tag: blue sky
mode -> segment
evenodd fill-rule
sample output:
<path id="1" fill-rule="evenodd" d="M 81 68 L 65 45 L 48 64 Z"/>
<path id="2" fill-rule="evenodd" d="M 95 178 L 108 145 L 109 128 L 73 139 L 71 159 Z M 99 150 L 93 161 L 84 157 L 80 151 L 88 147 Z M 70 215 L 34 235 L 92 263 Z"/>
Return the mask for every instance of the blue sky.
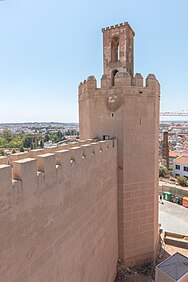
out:
<path id="1" fill-rule="evenodd" d="M 188 7 L 188 0 L 141 0 L 124 0 L 112 1 L 103 0 L 87 1 L 81 0 L 77 1 L 51 0 L 5 0 L 0 2 L 0 36 L 1 40 L 0 49 L 0 122 L 48 121 L 71 122 L 78 121 L 77 88 L 78 84 L 90 75 L 95 75 L 98 81 L 102 75 L 102 35 L 101 28 L 126 21 L 131 25 L 135 32 L 135 72 L 140 72 L 145 77 L 150 73 L 154 73 L 160 81 L 161 87 L 161 111 L 173 111 L 188 110 L 188 92 L 187 88 L 188 74 L 187 68 L 188 58 L 188 19 L 187 15 Z"/>

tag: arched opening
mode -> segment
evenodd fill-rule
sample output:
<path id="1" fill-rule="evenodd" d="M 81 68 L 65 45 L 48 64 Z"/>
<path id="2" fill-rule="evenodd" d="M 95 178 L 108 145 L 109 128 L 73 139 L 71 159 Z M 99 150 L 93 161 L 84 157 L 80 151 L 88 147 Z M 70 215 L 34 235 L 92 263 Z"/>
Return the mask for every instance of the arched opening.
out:
<path id="1" fill-rule="evenodd" d="M 111 78 L 111 85 L 114 86 L 115 86 L 115 75 L 117 74 L 118 70 L 116 69 L 112 71 Z"/>
<path id="2" fill-rule="evenodd" d="M 120 53 L 119 42 L 119 38 L 116 36 L 112 38 L 111 45 L 111 61 L 115 63 L 116 61 L 117 63 L 120 57 Z"/>

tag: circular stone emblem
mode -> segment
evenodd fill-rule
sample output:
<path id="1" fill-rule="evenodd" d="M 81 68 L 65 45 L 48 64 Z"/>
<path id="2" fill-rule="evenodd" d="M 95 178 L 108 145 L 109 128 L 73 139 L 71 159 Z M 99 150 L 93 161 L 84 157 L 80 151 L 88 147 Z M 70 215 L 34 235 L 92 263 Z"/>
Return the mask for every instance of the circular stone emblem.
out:
<path id="1" fill-rule="evenodd" d="M 122 102 L 121 99 L 122 98 L 114 94 L 110 95 L 107 98 L 106 104 L 108 109 L 112 112 L 114 112 L 118 110 L 121 106 Z"/>

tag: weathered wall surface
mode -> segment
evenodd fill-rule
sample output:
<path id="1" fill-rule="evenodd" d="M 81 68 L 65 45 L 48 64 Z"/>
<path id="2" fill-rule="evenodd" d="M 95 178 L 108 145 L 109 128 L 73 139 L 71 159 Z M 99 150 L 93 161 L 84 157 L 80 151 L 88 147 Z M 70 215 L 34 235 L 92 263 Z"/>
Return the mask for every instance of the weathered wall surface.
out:
<path id="1" fill-rule="evenodd" d="M 117 145 L 115 140 L 108 140 L 84 145 L 37 156 L 12 162 L 13 168 L 9 165 L 0 165 L 0 282 L 37 282 L 41 281 L 58 282 L 67 281 L 74 282 L 112 282 L 115 276 L 118 253 L 117 216 Z"/>

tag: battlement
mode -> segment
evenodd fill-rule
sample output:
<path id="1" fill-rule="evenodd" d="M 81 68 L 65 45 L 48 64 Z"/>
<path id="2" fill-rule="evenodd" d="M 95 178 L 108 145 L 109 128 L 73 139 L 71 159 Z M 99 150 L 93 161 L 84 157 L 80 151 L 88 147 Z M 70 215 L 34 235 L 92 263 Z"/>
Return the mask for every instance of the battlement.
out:
<path id="1" fill-rule="evenodd" d="M 154 90 L 160 91 L 160 85 L 154 74 L 149 74 L 145 80 L 144 80 L 142 75 L 140 73 L 136 73 L 134 77 L 132 79 L 129 73 L 125 71 L 120 71 L 115 75 L 114 82 L 114 86 L 111 85 L 111 78 L 109 78 L 105 73 L 101 78 L 101 88 L 97 88 L 97 84 L 96 79 L 94 76 L 89 76 L 87 80 L 88 81 L 84 80 L 83 84 L 82 81 L 79 86 L 79 95 L 86 94 L 95 94 L 99 93 L 99 90 L 104 89 L 115 89 L 119 87 L 133 87 L 133 91 L 134 89 L 135 91 L 137 86 L 139 90 L 144 90 L 139 88 L 143 88 L 147 90 L 150 88 Z M 138 91 L 138 94 L 142 94 L 141 91 Z"/>
<path id="2" fill-rule="evenodd" d="M 125 23 L 122 23 L 114 25 L 107 27 L 101 29 L 103 33 L 106 31 L 118 28 L 129 28 L 131 31 L 134 37 L 135 33 L 132 29 L 128 22 L 123 22 Z"/>
<path id="3" fill-rule="evenodd" d="M 0 259 L 2 263 L 0 267 L 0 281 L 60 281 L 62 277 L 64 281 L 79 281 L 88 281 L 87 277 L 91 274 L 90 269 L 84 266 L 89 262 L 85 250 L 96 262 L 99 255 L 104 261 L 108 260 L 107 266 L 112 265 L 111 275 L 113 281 L 116 268 L 117 256 L 117 168 L 117 140 L 104 140 L 106 141 L 88 140 L 66 145 L 56 148 L 56 151 L 51 153 L 44 150 L 36 150 L 15 156 L 11 165 L 0 164 L 0 204 L 1 226 L 1 248 Z M 102 281 L 105 272 L 109 276 L 109 269 L 100 268 L 92 262 L 92 275 L 99 273 L 98 281 Z M 73 256 L 77 260 L 76 268 L 71 275 L 68 265 Z M 44 265 L 50 268 L 44 277 Z M 103 249 L 100 244 L 104 237 Z M 51 271 L 54 261 L 56 268 Z M 82 263 L 83 271 L 79 269 Z M 109 234 L 107 240 L 105 234 Z"/>
<path id="4" fill-rule="evenodd" d="M 11 165 L 4 164 L 0 164 L 0 181 L 1 179 L 0 196 L 10 194 L 14 199 L 16 191 L 21 189 L 24 193 L 26 198 L 30 197 L 25 194 L 31 195 L 31 193 L 39 191 L 45 187 L 55 187 L 56 182 L 70 174 L 70 170 L 75 167 L 79 167 L 83 169 L 86 169 L 88 165 L 92 167 L 92 162 L 96 163 L 102 158 L 100 157 L 108 159 L 108 154 L 115 154 L 117 147 L 116 139 L 112 140 L 99 141 L 93 140 L 87 140 L 80 142 L 76 142 L 73 144 L 64 145 L 55 149 L 57 151 L 50 153 L 46 153 L 45 150 L 34 150 L 27 153 L 17 154 L 11 160 Z M 28 156 L 34 156 L 32 158 Z"/>
<path id="5" fill-rule="evenodd" d="M 16 161 L 28 158 L 37 158 L 38 155 L 40 155 L 48 153 L 53 153 L 60 150 L 64 150 L 68 149 L 72 147 L 79 146 L 86 144 L 87 144 L 97 141 L 94 139 L 86 139 L 88 140 L 83 140 L 76 142 L 72 142 L 65 144 L 58 145 L 57 147 L 53 147 L 41 149 L 35 149 L 27 152 L 23 152 L 12 154 L 9 156 L 4 156 L 0 157 L 0 165 L 11 165 L 12 167 L 13 162 Z"/>

